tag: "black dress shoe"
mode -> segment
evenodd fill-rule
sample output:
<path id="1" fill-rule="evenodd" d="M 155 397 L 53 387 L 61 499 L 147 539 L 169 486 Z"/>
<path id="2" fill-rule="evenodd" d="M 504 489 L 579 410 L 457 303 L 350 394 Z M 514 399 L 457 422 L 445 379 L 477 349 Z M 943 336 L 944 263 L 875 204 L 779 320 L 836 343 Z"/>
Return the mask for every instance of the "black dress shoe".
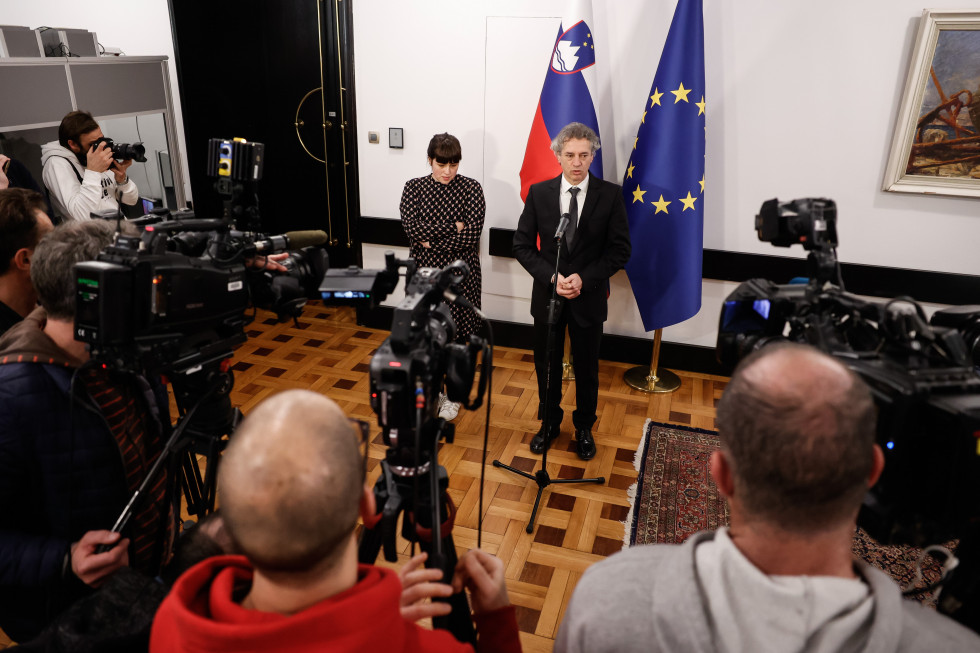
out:
<path id="1" fill-rule="evenodd" d="M 577 442 L 577 453 L 580 458 L 584 460 L 591 460 L 596 454 L 596 446 L 590 429 L 577 429 L 575 435 Z"/>
<path id="2" fill-rule="evenodd" d="M 543 424 L 537 433 L 532 439 L 530 445 L 530 451 L 535 454 L 539 454 L 543 453 L 545 445 L 545 428 Z M 548 442 L 556 440 L 560 433 L 560 426 L 556 425 L 550 429 L 550 434 L 548 438 Z"/>

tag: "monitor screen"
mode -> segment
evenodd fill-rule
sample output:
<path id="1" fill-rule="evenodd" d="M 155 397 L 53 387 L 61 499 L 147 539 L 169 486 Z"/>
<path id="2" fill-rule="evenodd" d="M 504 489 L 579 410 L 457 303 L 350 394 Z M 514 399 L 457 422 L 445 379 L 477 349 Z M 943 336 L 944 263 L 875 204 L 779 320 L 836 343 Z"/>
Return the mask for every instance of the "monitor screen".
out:
<path id="1" fill-rule="evenodd" d="M 162 200 L 155 198 L 151 198 L 141 197 L 142 209 L 144 214 L 150 213 L 153 209 L 158 208 L 163 206 Z"/>

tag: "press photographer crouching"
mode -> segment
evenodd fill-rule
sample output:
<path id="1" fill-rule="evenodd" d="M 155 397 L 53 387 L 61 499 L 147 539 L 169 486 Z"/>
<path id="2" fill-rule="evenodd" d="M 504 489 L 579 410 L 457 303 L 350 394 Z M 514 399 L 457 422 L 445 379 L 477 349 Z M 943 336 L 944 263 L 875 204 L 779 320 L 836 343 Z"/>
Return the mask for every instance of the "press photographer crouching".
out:
<path id="1" fill-rule="evenodd" d="M 155 576 L 170 549 L 169 509 L 162 480 L 149 489 L 147 499 L 131 520 L 125 536 L 102 529 L 112 525 L 161 449 L 161 403 L 144 377 L 85 364 L 89 356 L 84 344 L 73 339 L 76 293 L 73 264 L 93 259 L 113 240 L 114 228 L 102 221 L 68 222 L 46 236 L 35 248 L 30 274 L 41 306 L 0 338 L 0 613 L 0 627 L 17 642 L 32 638 L 60 611 L 104 582 L 114 571 L 126 565 Z M 108 545 L 108 551 L 96 552 L 100 545 Z"/>
<path id="2" fill-rule="evenodd" d="M 335 402 L 310 391 L 294 390 L 275 395 L 255 408 L 238 428 L 223 457 L 218 483 L 225 526 L 244 556 L 224 556 L 204 561 L 181 576 L 156 615 L 151 638 L 151 652 L 256 650 L 325 651 L 473 651 L 445 631 L 423 629 L 407 620 L 449 612 L 445 603 L 415 605 L 416 599 L 448 595 L 465 587 L 470 590 L 479 636 L 478 651 L 520 651 L 520 643 L 514 610 L 507 597 L 502 561 L 477 549 L 461 557 L 451 587 L 434 581 L 442 576 L 440 570 L 416 570 L 422 556 L 405 565 L 400 582 L 394 571 L 358 563 L 357 514 L 369 522 L 376 512 L 374 494 L 365 484 L 366 440 L 363 430 L 353 427 Z"/>

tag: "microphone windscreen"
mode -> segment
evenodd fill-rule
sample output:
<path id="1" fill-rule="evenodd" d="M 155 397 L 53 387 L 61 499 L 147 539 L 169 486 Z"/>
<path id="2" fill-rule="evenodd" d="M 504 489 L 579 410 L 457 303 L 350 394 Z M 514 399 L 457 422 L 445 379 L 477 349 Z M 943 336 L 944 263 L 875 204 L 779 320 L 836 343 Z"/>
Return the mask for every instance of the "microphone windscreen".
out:
<path id="1" fill-rule="evenodd" d="M 286 232 L 285 235 L 288 239 L 290 249 L 301 249 L 308 246 L 317 245 L 321 245 L 327 242 L 328 238 L 327 233 L 321 230 L 307 230 L 303 231 L 296 231 Z"/>

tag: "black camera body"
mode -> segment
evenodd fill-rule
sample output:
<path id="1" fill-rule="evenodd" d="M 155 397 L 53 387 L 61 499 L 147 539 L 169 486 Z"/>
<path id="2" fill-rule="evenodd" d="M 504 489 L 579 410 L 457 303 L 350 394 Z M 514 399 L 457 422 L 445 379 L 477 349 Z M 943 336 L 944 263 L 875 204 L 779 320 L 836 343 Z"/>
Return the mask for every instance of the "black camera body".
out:
<path id="1" fill-rule="evenodd" d="M 146 162 L 145 152 L 145 148 L 142 142 L 132 143 L 116 143 L 111 139 L 107 137 L 101 137 L 92 143 L 91 147 L 93 151 L 98 148 L 101 143 L 106 143 L 106 148 L 111 151 L 114 159 L 119 160 L 133 160 L 137 162 Z"/>
<path id="2" fill-rule="evenodd" d="M 477 353 L 482 349 L 482 341 L 476 340 L 465 345 L 453 342 L 458 331 L 442 295 L 447 287 L 462 280 L 468 270 L 463 262 L 456 262 L 464 268 L 420 268 L 407 283 L 405 299 L 395 308 L 390 336 L 372 357 L 370 368 L 371 403 L 387 440 L 391 440 L 390 434 L 394 430 L 396 440 L 412 430 L 418 422 L 417 407 L 424 402 L 421 422 L 434 418 L 438 407 L 438 395 L 445 381 L 447 396 L 454 401 L 466 401 L 473 383 Z"/>
<path id="3" fill-rule="evenodd" d="M 454 342 L 457 331 L 446 299 L 455 296 L 455 288 L 470 271 L 465 262 L 457 261 L 442 269 L 417 267 L 413 259 L 397 260 L 392 252 L 386 252 L 386 268 L 382 270 L 338 269 L 327 271 L 319 290 L 324 302 L 374 307 L 391 293 L 397 284 L 399 269 L 405 268 L 406 296 L 394 309 L 390 335 L 372 357 L 370 368 L 371 405 L 378 418 L 386 446 L 406 454 L 415 451 L 420 430 L 435 423 L 438 409 L 438 395 L 444 384 L 450 400 L 462 402 L 470 411 L 480 407 L 487 377 L 482 374 L 477 398 L 469 403 L 469 396 L 474 382 L 476 362 L 482 350 L 486 362 L 487 342 L 474 335 L 464 344 Z M 401 456 L 400 464 L 408 465 L 407 456 Z M 448 439 L 452 437 L 452 429 L 444 429 Z"/>
<path id="4" fill-rule="evenodd" d="M 298 316 L 309 297 L 316 297 L 316 285 L 327 269 L 327 253 L 313 245 L 291 254 L 285 262 L 288 272 L 275 275 L 246 265 L 247 259 L 263 252 L 283 251 L 289 239 L 238 232 L 223 220 L 195 220 L 185 211 L 182 219 L 144 222 L 141 236 L 117 235 L 115 243 L 104 250 L 96 260 L 75 265 L 77 300 L 75 338 L 89 344 L 93 357 L 123 368 L 164 372 L 181 371 L 219 359 L 247 339 L 243 328 L 251 319 L 245 312 L 253 306 L 275 310 L 281 319 Z"/>
<path id="5" fill-rule="evenodd" d="M 804 284 L 779 284 L 762 278 L 745 281 L 728 296 L 721 311 L 716 352 L 720 363 L 731 367 L 749 353 L 777 341 L 788 341 L 809 344 L 841 361 L 869 384 L 879 411 L 877 438 L 887 461 L 881 479 L 867 495 L 858 523 L 879 541 L 924 544 L 959 537 L 980 514 L 980 378 L 977 372 L 980 332 L 980 306 L 958 307 L 936 312 L 929 321 L 917 303 L 905 298 L 878 303 L 844 292 L 835 253 L 830 250 L 836 243 L 836 210 L 823 231 L 833 237 L 801 240 L 810 251 L 810 280 Z M 761 239 L 771 238 L 786 242 L 808 228 L 799 226 L 828 219 L 827 200 L 798 200 L 781 206 L 774 200 L 762 206 L 771 218 L 774 206 L 811 207 L 786 213 L 795 223 L 758 231 Z M 819 215 L 811 210 L 820 205 Z"/>
<path id="6" fill-rule="evenodd" d="M 80 263 L 75 266 L 77 295 L 76 304 L 75 338 L 89 344 L 94 356 L 110 359 L 118 366 L 165 371 L 189 367 L 208 358 L 204 352 L 216 345 L 222 352 L 244 342 L 245 309 L 249 306 L 249 288 L 243 263 L 219 268 L 205 259 L 167 251 L 157 252 L 139 249 L 140 239 L 121 236 L 94 261 Z"/>

